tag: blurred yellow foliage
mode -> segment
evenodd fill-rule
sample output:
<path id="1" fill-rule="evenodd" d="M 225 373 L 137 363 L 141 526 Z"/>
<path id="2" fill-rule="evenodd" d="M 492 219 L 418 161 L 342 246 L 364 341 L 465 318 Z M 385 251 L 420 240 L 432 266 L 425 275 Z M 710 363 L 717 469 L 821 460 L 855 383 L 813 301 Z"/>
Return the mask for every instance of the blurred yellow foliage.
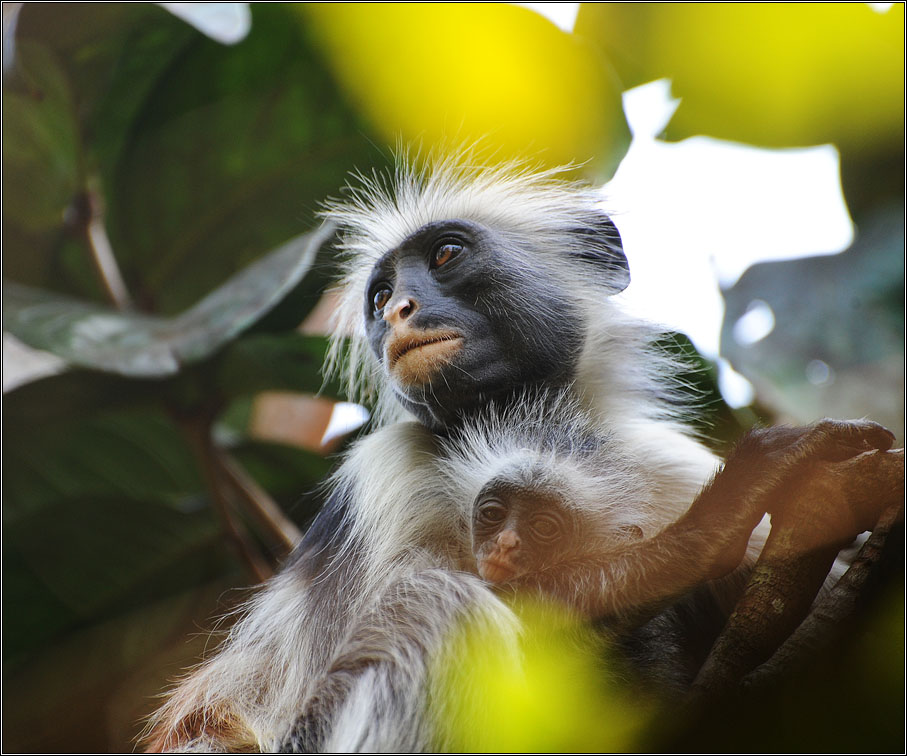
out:
<path id="1" fill-rule="evenodd" d="M 638 750 L 639 739 L 653 712 L 651 703 L 619 681 L 619 674 L 608 664 L 608 647 L 603 637 L 584 624 L 553 606 L 530 603 L 517 607 L 523 631 L 516 649 L 494 631 L 476 623 L 461 627 L 444 655 L 436 662 L 432 706 L 440 742 L 448 750 L 463 752 L 624 752 Z"/>
<path id="2" fill-rule="evenodd" d="M 621 106 L 620 87 L 600 53 L 532 11 L 507 4 L 394 3 L 378 4 L 316 3 L 296 6 L 351 100 L 393 146 L 399 141 L 436 147 L 482 141 L 483 150 L 502 160 L 530 157 L 550 166 L 573 162 L 586 163 L 585 173 L 600 179 L 608 177 L 625 152 L 629 137 Z"/>
<path id="3" fill-rule="evenodd" d="M 667 76 L 673 80 L 672 92 L 683 100 L 668 129 L 672 138 L 701 134 L 766 146 L 802 146 L 833 142 L 843 150 L 878 152 L 903 143 L 904 93 L 904 5 L 900 2 L 883 14 L 862 3 L 582 3 L 574 32 L 593 41 L 614 60 L 627 87 Z"/>

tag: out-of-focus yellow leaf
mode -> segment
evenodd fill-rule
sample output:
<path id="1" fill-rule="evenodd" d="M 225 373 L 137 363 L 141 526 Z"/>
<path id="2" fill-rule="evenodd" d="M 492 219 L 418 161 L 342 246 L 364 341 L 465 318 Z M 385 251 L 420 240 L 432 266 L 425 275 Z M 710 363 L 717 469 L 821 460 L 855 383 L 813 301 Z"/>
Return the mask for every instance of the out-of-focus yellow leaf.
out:
<path id="1" fill-rule="evenodd" d="M 436 666 L 432 704 L 440 747 L 456 752 L 625 752 L 639 750 L 641 736 L 654 711 L 651 703 L 619 681 L 613 669 L 609 670 L 608 649 L 603 637 L 554 607 L 531 604 L 520 607 L 519 616 L 523 629 L 518 649 L 512 646 L 492 628 L 475 623 L 461 628 Z"/>
<path id="2" fill-rule="evenodd" d="M 533 11 L 506 4 L 395 3 L 383 4 L 312 3 L 296 6 L 324 50 L 337 77 L 351 99 L 392 145 L 400 140 L 428 145 L 457 145 L 482 140 L 482 148 L 497 158 L 531 157 L 549 165 L 586 161 L 586 171 L 601 179 L 611 173 L 628 147 L 628 133 L 621 106 L 620 89 L 600 53 L 573 35 L 567 34 Z"/>
<path id="3" fill-rule="evenodd" d="M 628 86 L 664 77 L 672 78 L 674 95 L 683 100 L 668 129 L 672 138 L 699 134 L 769 146 L 797 146 L 834 142 L 844 151 L 880 151 L 903 142 L 904 94 L 904 5 L 899 3 L 883 14 L 862 3 L 692 3 L 664 4 L 582 3 L 574 32 L 594 41 L 613 60 Z"/>

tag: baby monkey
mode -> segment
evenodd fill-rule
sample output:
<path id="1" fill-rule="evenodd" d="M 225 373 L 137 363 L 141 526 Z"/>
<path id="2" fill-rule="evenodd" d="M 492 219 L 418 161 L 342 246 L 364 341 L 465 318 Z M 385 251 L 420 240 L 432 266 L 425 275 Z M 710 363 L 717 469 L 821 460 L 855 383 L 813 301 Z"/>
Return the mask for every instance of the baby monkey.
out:
<path id="1" fill-rule="evenodd" d="M 485 418 L 448 441 L 446 471 L 453 493 L 466 507 L 476 572 L 490 584 L 533 592 L 568 605 L 585 617 L 635 622 L 649 618 L 701 586 L 708 589 L 725 612 L 732 608 L 764 542 L 767 529 L 763 516 L 786 506 L 788 487 L 812 473 L 815 463 L 840 461 L 870 450 L 890 448 L 893 436 L 881 426 L 867 421 L 821 421 L 803 428 L 776 427 L 748 431 L 686 512 L 678 518 L 663 503 L 663 497 L 642 459 L 633 456 L 615 439 L 602 433 L 573 401 L 563 396 L 547 394 L 539 398 L 528 396 L 520 413 L 496 414 L 493 407 Z M 823 513 L 830 548 L 835 552 L 862 530 L 873 528 L 873 511 L 862 519 L 857 511 L 829 511 Z M 570 419 L 552 424 L 551 417 Z"/>
<path id="2" fill-rule="evenodd" d="M 614 525 L 569 501 L 560 490 L 538 485 L 521 485 L 502 476 L 489 482 L 476 498 L 472 521 L 472 545 L 479 575 L 491 584 L 509 582 L 526 574 L 555 570 L 566 562 L 601 555 L 604 549 L 643 538 L 642 528 L 636 524 Z"/>

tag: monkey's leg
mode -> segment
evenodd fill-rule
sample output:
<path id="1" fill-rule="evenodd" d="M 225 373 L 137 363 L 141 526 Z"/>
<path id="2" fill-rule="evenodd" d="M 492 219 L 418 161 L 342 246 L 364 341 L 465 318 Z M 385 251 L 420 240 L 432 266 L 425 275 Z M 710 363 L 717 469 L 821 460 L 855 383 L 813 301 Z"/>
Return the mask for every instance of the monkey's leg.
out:
<path id="1" fill-rule="evenodd" d="M 891 509 L 895 519 L 904 497 L 904 451 L 868 452 L 842 462 L 814 462 L 789 484 L 772 506 L 772 530 L 743 595 L 694 682 L 694 693 L 712 695 L 735 687 L 745 675 L 771 656 L 806 616 L 840 548 L 861 532 L 872 528 Z M 838 597 L 852 590 L 845 581 L 838 592 Z"/>

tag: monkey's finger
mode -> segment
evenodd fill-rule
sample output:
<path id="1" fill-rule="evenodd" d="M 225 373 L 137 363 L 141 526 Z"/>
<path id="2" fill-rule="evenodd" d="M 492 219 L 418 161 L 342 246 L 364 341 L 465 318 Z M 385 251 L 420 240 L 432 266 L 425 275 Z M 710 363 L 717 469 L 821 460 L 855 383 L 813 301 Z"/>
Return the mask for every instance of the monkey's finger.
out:
<path id="1" fill-rule="evenodd" d="M 843 461 L 864 452 L 876 449 L 886 451 L 892 447 L 895 437 L 891 432 L 878 423 L 866 420 L 835 420 L 826 418 L 812 425 L 803 441 L 804 446 L 819 458 L 828 461 Z M 813 456 L 808 453 L 804 456 Z"/>

